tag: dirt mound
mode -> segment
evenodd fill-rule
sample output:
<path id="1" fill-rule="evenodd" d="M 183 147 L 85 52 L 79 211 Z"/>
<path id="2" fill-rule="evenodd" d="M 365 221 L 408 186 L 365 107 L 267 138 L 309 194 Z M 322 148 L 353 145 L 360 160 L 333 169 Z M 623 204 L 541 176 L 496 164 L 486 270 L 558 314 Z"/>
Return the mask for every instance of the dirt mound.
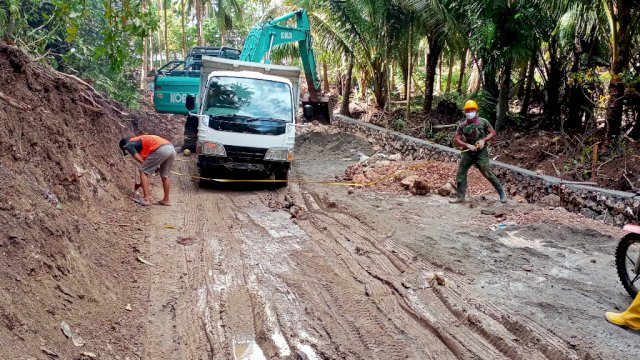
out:
<path id="1" fill-rule="evenodd" d="M 370 154 L 372 146 L 363 138 L 350 134 L 337 132 L 337 129 L 332 127 L 322 127 L 320 128 L 312 128 L 308 131 L 303 132 L 296 138 L 296 146 L 304 149 L 305 154 L 311 157 L 318 157 L 341 158 L 354 157 L 358 160 L 359 154 Z"/>
<path id="2" fill-rule="evenodd" d="M 130 159 L 124 160 L 116 144 L 119 138 L 143 132 L 155 133 L 171 138 L 179 124 L 167 124 L 166 118 L 144 112 L 133 112 L 97 92 L 81 81 L 34 62 L 17 48 L 0 43 L 0 209 L 0 289 L 0 358 L 42 358 L 47 351 L 63 358 L 81 358 L 81 352 L 135 355 L 139 350 L 133 334 L 144 330 L 145 324 L 135 306 L 144 292 L 137 289 L 145 287 L 143 265 L 135 260 L 145 248 L 145 239 L 137 224 L 146 218 L 145 212 L 124 199 L 130 193 L 134 174 Z M 76 348 L 60 329 L 64 320 L 87 344 Z M 131 303 L 133 311 L 124 310 Z"/>
<path id="3" fill-rule="evenodd" d="M 369 157 L 364 157 L 357 163 L 349 166 L 345 171 L 344 180 L 365 184 L 372 184 L 367 189 L 390 192 L 410 192 L 415 194 L 424 195 L 431 193 L 447 196 L 451 195 L 454 189 L 457 164 L 430 160 L 414 161 L 397 161 L 399 155 L 389 156 L 379 153 Z M 490 194 L 495 191 L 492 186 L 480 173 L 477 169 L 473 168 L 468 172 L 468 185 L 467 194 L 472 195 L 481 195 Z M 417 191 L 416 186 L 422 188 L 428 187 L 428 191 Z"/>

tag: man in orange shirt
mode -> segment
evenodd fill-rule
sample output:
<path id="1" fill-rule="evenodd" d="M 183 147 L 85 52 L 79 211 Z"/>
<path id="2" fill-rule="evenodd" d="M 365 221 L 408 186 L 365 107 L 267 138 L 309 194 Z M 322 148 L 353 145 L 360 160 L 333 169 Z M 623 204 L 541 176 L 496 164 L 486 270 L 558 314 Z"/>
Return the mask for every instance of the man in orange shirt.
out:
<path id="1" fill-rule="evenodd" d="M 169 198 L 170 188 L 169 175 L 171 168 L 176 156 L 176 151 L 172 144 L 167 140 L 155 135 L 142 135 L 128 139 L 120 139 L 119 146 L 125 157 L 128 153 L 132 155 L 136 161 L 140 163 L 139 170 L 141 179 L 140 184 L 135 184 L 134 191 L 141 186 L 143 190 L 143 199 L 133 198 L 133 200 L 141 205 L 146 206 L 151 205 L 150 199 L 149 182 L 149 175 L 156 171 L 160 174 L 162 181 L 164 195 L 163 199 L 154 204 L 170 206 Z"/>

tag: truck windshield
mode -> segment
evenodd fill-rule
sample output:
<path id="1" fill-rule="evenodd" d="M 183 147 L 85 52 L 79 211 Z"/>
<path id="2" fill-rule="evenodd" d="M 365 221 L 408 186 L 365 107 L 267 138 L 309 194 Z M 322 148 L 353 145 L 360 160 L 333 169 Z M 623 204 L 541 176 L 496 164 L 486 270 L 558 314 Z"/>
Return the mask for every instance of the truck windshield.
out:
<path id="1" fill-rule="evenodd" d="M 293 117 L 291 89 L 289 85 L 285 83 L 267 80 L 236 77 L 213 77 L 210 81 L 207 96 L 205 114 L 212 115 L 235 115 L 239 117 L 247 117 L 287 122 L 291 122 Z"/>

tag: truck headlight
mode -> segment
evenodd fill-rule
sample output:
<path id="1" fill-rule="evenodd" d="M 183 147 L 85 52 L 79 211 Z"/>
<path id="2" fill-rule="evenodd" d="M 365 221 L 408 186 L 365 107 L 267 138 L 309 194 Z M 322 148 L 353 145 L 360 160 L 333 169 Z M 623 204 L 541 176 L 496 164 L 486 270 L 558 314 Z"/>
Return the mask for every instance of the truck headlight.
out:
<path id="1" fill-rule="evenodd" d="M 202 149 L 202 154 L 205 155 L 221 157 L 225 157 L 227 156 L 226 151 L 223 145 L 218 143 L 212 142 L 203 142 L 200 144 L 200 149 Z"/>
<path id="2" fill-rule="evenodd" d="M 275 161 L 282 161 L 284 162 L 289 161 L 293 161 L 293 153 L 290 149 L 286 148 L 272 148 L 267 151 L 265 155 L 264 160 Z"/>

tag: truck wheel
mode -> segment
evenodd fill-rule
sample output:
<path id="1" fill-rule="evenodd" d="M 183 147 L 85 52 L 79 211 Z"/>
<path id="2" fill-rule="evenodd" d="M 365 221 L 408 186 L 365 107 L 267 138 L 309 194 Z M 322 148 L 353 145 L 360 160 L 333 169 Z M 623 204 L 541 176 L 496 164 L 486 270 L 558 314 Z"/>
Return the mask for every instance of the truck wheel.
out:
<path id="1" fill-rule="evenodd" d="M 189 149 L 193 154 L 196 150 L 197 134 L 198 118 L 194 117 L 188 116 L 185 124 L 183 140 L 183 149 Z"/>
<path id="2" fill-rule="evenodd" d="M 287 169 L 283 170 L 275 171 L 274 176 L 275 180 L 281 180 L 288 181 L 288 173 L 289 173 Z M 286 187 L 288 184 L 288 182 L 277 182 L 275 187 Z"/>
<path id="3" fill-rule="evenodd" d="M 214 182 L 209 180 L 203 179 L 199 179 L 199 187 L 204 189 L 211 188 Z M 199 174 L 200 172 L 200 177 L 205 178 L 213 178 L 213 172 L 209 169 L 201 168 Z"/>

